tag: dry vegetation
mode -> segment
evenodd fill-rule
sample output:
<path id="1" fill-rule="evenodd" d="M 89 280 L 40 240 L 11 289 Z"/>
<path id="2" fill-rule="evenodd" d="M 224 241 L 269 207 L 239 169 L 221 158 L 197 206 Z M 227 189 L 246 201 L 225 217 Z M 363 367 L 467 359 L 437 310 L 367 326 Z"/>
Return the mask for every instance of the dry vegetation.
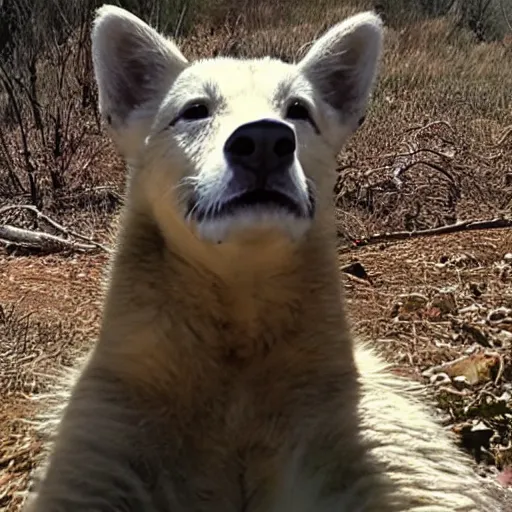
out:
<path id="1" fill-rule="evenodd" d="M 391 243 L 370 238 L 374 233 L 427 230 L 464 221 L 512 217 L 512 42 L 504 15 L 497 25 L 483 8 L 494 4 L 493 16 L 512 12 L 511 2 L 471 2 L 481 19 L 479 24 L 465 12 L 453 9 L 442 16 L 410 16 L 405 2 L 335 2 L 331 0 L 301 4 L 291 1 L 249 3 L 234 9 L 235 2 L 216 0 L 203 9 L 193 2 L 127 2 L 123 3 L 178 37 L 188 58 L 227 54 L 239 56 L 273 55 L 290 61 L 300 57 L 314 37 L 332 23 L 360 9 L 379 3 L 387 15 L 386 50 L 379 83 L 365 124 L 339 158 L 339 179 L 335 190 L 341 261 L 351 317 L 356 331 L 371 338 L 401 372 L 427 383 L 447 424 L 461 435 L 461 442 L 490 473 L 501 471 L 502 481 L 512 463 L 512 235 L 511 227 L 425 237 Z M 0 66 L 0 231 L 7 226 L 44 232 L 75 243 L 54 254 L 38 254 L 31 243 L 4 243 L 0 253 L 0 510 L 18 511 L 28 474 L 36 459 L 40 444 L 30 421 L 38 405 L 28 400 L 46 391 L 58 369 L 69 365 L 89 347 L 97 329 L 101 302 L 101 280 L 109 255 L 92 242 L 111 245 L 112 224 L 123 198 L 124 168 L 100 126 L 91 71 L 88 27 L 95 2 L 70 2 L 66 12 L 60 3 L 28 2 L 50 25 L 59 19 L 58 30 L 25 32 L 23 27 L 36 26 L 22 3 L 5 0 L 0 10 L 15 6 L 25 23 L 14 42 L 27 38 L 24 45 L 4 46 Z M 58 223 L 50 222 L 32 209 L 12 209 L 11 205 L 30 205 Z M 445 5 L 459 2 L 420 2 L 416 4 Z M 456 365 L 441 365 L 463 357 Z"/>

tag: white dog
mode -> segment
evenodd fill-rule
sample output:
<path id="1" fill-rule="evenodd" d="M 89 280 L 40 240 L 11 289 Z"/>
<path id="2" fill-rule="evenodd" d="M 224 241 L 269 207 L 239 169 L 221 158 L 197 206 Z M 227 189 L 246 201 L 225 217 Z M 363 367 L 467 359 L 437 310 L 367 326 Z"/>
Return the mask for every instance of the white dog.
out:
<path id="1" fill-rule="evenodd" d="M 39 485 L 28 502 L 29 511 L 296 512 L 503 511 L 496 490 L 488 491 L 446 433 L 412 395 L 411 384 L 391 376 L 367 346 L 353 340 L 345 317 L 337 264 L 332 193 L 338 152 L 364 116 L 381 51 L 383 26 L 376 14 L 360 13 L 335 26 L 319 39 L 299 63 L 292 65 L 268 58 L 259 60 L 211 59 L 190 64 L 174 45 L 132 14 L 111 5 L 99 9 L 92 34 L 94 66 L 102 112 L 116 145 L 130 167 L 129 188 L 109 280 L 100 337 L 72 389 Z"/>

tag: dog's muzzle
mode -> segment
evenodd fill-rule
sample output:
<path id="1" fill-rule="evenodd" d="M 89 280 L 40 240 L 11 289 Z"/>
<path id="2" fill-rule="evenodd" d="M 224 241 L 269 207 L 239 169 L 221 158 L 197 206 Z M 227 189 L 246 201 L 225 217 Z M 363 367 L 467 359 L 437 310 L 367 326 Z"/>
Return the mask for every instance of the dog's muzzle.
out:
<path id="1" fill-rule="evenodd" d="M 296 140 L 294 131 L 286 124 L 278 120 L 264 119 L 239 126 L 231 135 L 224 145 L 224 154 L 227 165 L 227 170 L 230 174 L 228 183 L 216 208 L 208 208 L 206 201 L 199 197 L 194 197 L 190 202 L 188 211 L 193 213 L 194 218 L 199 221 L 205 218 L 211 219 L 234 214 L 241 209 L 279 210 L 298 218 L 312 218 L 315 207 L 314 194 L 310 187 L 301 191 L 299 179 L 293 175 L 295 162 Z"/>

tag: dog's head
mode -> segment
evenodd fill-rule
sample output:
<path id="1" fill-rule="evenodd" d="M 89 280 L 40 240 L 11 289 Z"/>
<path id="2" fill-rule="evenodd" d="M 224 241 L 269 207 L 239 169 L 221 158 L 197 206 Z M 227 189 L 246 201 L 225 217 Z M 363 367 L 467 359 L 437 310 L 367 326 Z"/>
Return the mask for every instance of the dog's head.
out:
<path id="1" fill-rule="evenodd" d="M 308 230 L 319 210 L 330 206 L 335 174 L 335 156 L 363 119 L 381 51 L 382 27 L 380 19 L 370 12 L 356 15 L 335 26 L 314 43 L 304 58 L 295 65 L 271 59 L 241 60 L 222 57 L 189 63 L 175 45 L 128 11 L 112 6 L 104 6 L 98 10 L 92 33 L 94 69 L 99 91 L 100 109 L 118 149 L 132 167 L 131 192 L 155 214 L 160 230 L 173 230 L 178 221 L 204 241 L 223 242 L 236 232 L 268 227 L 296 240 Z"/>

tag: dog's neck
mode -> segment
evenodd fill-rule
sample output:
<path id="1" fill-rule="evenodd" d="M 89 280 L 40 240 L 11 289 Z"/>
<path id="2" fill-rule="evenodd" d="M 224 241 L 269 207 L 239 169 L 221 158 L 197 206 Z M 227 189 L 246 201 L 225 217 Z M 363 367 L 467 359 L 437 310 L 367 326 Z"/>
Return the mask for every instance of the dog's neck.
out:
<path id="1" fill-rule="evenodd" d="M 208 245 L 179 226 L 166 238 L 151 217 L 128 210 L 124 214 L 111 273 L 98 349 L 111 354 L 113 361 L 125 356 L 137 364 L 150 354 L 154 365 L 159 359 L 170 365 L 174 355 L 183 363 L 183 358 L 200 359 L 225 359 L 240 364 L 264 356 L 278 344 L 297 345 L 317 344 L 319 351 L 331 350 L 338 356 L 352 359 L 352 347 L 343 310 L 334 239 L 329 233 L 322 232 L 320 226 L 334 224 L 319 220 L 301 242 L 293 243 L 276 234 L 250 240 Z"/>

